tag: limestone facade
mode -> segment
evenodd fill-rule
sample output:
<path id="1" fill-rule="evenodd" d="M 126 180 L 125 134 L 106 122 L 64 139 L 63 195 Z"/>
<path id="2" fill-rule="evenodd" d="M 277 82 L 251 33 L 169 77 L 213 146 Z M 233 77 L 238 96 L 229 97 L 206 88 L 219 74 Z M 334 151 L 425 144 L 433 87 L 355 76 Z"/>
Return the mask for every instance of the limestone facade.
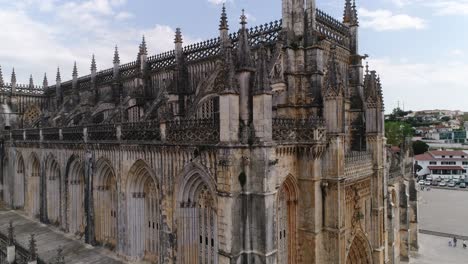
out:
<path id="1" fill-rule="evenodd" d="M 389 186 L 384 131 L 382 88 L 377 73 L 362 66 L 365 57 L 358 54 L 358 21 L 356 4 L 346 0 L 343 23 L 316 8 L 314 0 L 282 0 L 282 20 L 248 29 L 246 16 L 242 13 L 240 31 L 230 34 L 225 8 L 222 12 L 218 38 L 184 47 L 182 33 L 177 29 L 174 51 L 150 57 L 143 37 L 136 61 L 121 65 L 116 47 L 113 68 L 98 72 L 93 56 L 90 75 L 78 77 L 78 68 L 74 67 L 72 81 L 62 82 L 59 70 L 55 85 L 49 86 L 45 76 L 43 88 L 16 85 L 15 77 L 10 84 L 1 83 L 1 98 L 5 102 L 1 148 L 1 197 L 10 206 L 75 235 L 90 244 L 107 246 L 127 260 L 145 259 L 158 263 L 291 263 L 398 263 L 392 254 L 407 255 L 408 250 L 417 249 L 417 240 L 411 240 L 417 221 L 409 206 L 417 203 L 415 196 L 403 197 L 414 185 Z M 395 189 L 398 196 L 399 222 L 389 217 L 388 191 Z M 393 232 L 390 241 L 389 227 L 399 232 Z"/>

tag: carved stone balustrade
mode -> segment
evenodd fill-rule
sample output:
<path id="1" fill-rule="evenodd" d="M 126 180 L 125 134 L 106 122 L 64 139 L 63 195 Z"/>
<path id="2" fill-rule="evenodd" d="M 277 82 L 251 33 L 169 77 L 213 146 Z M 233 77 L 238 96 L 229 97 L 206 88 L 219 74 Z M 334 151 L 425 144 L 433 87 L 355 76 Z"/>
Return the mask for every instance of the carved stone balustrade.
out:
<path id="1" fill-rule="evenodd" d="M 60 129 L 58 128 L 43 128 L 42 131 L 43 139 L 47 141 L 56 141 L 60 140 Z"/>
<path id="2" fill-rule="evenodd" d="M 99 125 L 89 126 L 87 128 L 87 132 L 88 140 L 91 141 L 113 141 L 117 140 L 116 126 L 112 124 L 103 124 Z"/>
<path id="3" fill-rule="evenodd" d="M 147 122 L 127 123 L 123 123 L 121 127 L 121 134 L 122 132 L 121 138 L 122 140 L 131 141 L 161 141 L 160 122 L 149 121 Z"/>
<path id="4" fill-rule="evenodd" d="M 82 141 L 84 140 L 84 136 L 83 127 L 66 127 L 62 129 L 63 140 L 68 141 Z"/>
<path id="5" fill-rule="evenodd" d="M 219 119 L 215 118 L 211 118 L 207 119 L 181 120 L 167 122 L 167 129 L 166 133 L 167 137 L 167 141 L 172 142 L 185 142 L 189 144 L 192 143 L 218 143 L 220 139 Z"/>
<path id="6" fill-rule="evenodd" d="M 298 119 L 276 118 L 273 119 L 272 127 L 273 129 L 273 140 L 279 142 L 313 143 L 312 142 L 324 141 L 326 137 L 326 133 L 323 119 L 316 117 L 305 119 Z"/>
<path id="7" fill-rule="evenodd" d="M 345 155 L 345 177 L 350 180 L 363 177 L 367 177 L 373 174 L 373 160 L 372 153 L 367 151 L 351 151 Z"/>

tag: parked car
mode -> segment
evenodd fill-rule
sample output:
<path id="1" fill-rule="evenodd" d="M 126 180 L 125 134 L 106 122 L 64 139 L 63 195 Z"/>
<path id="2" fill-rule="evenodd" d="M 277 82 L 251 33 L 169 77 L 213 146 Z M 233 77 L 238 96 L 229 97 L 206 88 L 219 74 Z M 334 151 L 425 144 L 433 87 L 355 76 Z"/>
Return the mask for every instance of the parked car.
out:
<path id="1" fill-rule="evenodd" d="M 450 187 L 455 187 L 456 185 L 454 181 L 450 181 L 447 186 Z"/>
<path id="2" fill-rule="evenodd" d="M 425 183 L 425 181 L 423 180 L 421 180 L 417 183 L 420 185 L 424 185 Z"/>
<path id="3" fill-rule="evenodd" d="M 428 186 L 432 185 L 431 184 L 431 182 L 429 181 L 425 181 L 425 185 Z"/>
<path id="4" fill-rule="evenodd" d="M 438 186 L 439 183 L 435 180 L 432 181 L 432 186 Z"/>
<path id="5" fill-rule="evenodd" d="M 466 183 L 465 182 L 461 182 L 459 186 L 459 188 L 466 188 Z"/>
<path id="6" fill-rule="evenodd" d="M 442 187 L 446 187 L 447 185 L 447 183 L 443 181 L 439 183 L 439 186 Z"/>
<path id="7" fill-rule="evenodd" d="M 426 179 L 428 181 L 432 181 L 433 180 L 432 176 L 427 176 Z"/>

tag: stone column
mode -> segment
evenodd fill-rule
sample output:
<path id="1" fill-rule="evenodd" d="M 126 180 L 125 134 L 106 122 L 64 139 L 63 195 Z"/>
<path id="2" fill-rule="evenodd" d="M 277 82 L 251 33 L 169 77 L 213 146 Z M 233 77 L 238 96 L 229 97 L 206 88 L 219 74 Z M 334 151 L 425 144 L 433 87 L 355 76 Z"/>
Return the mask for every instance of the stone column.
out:
<path id="1" fill-rule="evenodd" d="M 92 245 L 96 245 L 95 235 L 94 216 L 94 210 L 93 193 L 92 188 L 93 190 L 94 170 L 94 156 L 89 149 L 85 154 L 84 171 L 85 182 L 84 205 L 86 223 L 85 230 L 85 242 Z"/>
<path id="2" fill-rule="evenodd" d="M 235 93 L 223 93 L 219 96 L 220 126 L 220 141 L 225 143 L 234 142 L 238 142 L 239 138 L 239 95 Z"/>

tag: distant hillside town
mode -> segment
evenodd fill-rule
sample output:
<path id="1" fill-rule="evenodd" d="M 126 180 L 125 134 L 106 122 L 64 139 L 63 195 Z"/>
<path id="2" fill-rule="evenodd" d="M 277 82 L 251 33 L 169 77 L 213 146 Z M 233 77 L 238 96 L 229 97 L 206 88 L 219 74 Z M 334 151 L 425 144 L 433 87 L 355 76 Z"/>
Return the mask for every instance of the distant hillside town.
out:
<path id="1" fill-rule="evenodd" d="M 385 117 L 388 142 L 391 145 L 399 145 L 398 138 L 403 136 L 408 137 L 412 137 L 413 142 L 423 142 L 427 145 L 428 149 L 437 150 L 468 150 L 468 112 L 457 110 L 435 110 L 413 111 L 404 111 L 397 107 L 393 112 Z"/>

